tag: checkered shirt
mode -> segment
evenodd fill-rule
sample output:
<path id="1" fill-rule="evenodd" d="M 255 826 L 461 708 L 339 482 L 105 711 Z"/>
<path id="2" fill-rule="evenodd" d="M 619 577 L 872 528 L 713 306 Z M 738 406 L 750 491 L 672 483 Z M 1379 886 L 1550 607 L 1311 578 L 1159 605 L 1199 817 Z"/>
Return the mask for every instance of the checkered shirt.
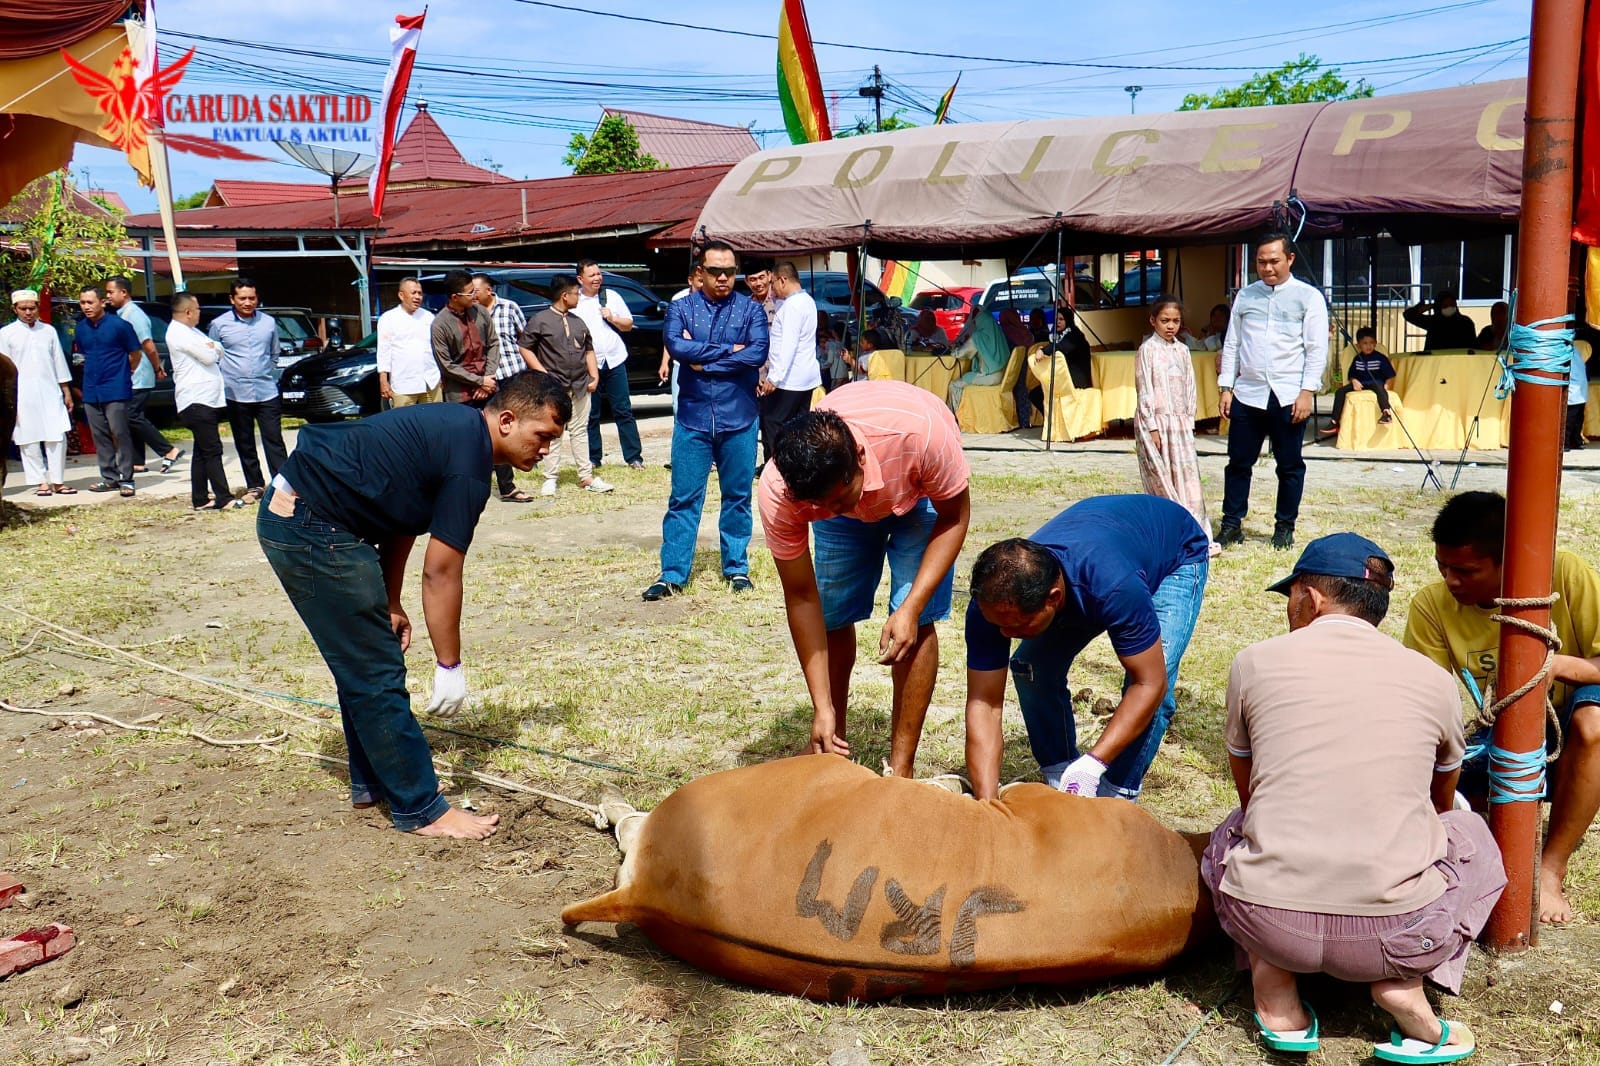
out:
<path id="1" fill-rule="evenodd" d="M 490 311 L 500 340 L 500 357 L 495 373 L 496 380 L 504 380 L 527 369 L 527 364 L 520 354 L 519 341 L 520 334 L 526 323 L 525 315 L 519 306 L 513 302 L 497 297 Z"/>

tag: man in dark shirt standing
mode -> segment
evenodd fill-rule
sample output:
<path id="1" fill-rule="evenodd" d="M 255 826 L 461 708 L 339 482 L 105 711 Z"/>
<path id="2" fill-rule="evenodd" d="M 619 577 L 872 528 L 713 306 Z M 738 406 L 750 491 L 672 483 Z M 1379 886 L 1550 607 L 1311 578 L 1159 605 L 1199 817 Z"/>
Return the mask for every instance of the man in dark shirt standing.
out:
<path id="1" fill-rule="evenodd" d="M 445 274 L 444 283 L 449 294 L 446 310 L 435 316 L 430 333 L 434 356 L 439 366 L 443 399 L 448 403 L 470 403 L 487 400 L 497 391 L 496 371 L 499 364 L 501 341 L 490 312 L 477 303 L 471 275 L 460 269 Z"/>
<path id="2" fill-rule="evenodd" d="M 1429 351 L 1435 351 L 1474 348 L 1478 339 L 1472 320 L 1459 312 L 1455 293 L 1448 289 L 1440 291 L 1432 304 L 1425 301 L 1402 312 L 1405 321 L 1425 332 L 1424 348 Z"/>
<path id="3" fill-rule="evenodd" d="M 90 486 L 90 491 L 105 492 L 116 490 L 125 498 L 135 496 L 133 440 L 129 423 L 129 408 L 132 398 L 132 367 L 145 357 L 135 329 L 115 314 L 106 314 L 105 292 L 93 286 L 81 290 L 79 303 L 82 314 L 75 323 L 73 349 L 83 356 L 83 401 L 95 443 L 101 477 L 100 481 Z"/>
<path id="4" fill-rule="evenodd" d="M 505 382 L 482 410 L 462 404 L 428 404 L 396 409 L 351 424 L 307 427 L 258 509 L 257 531 L 264 553 L 334 676 L 348 749 L 352 803 L 359 808 L 385 801 L 397 829 L 422 835 L 482 839 L 495 831 L 498 817 L 473 815 L 451 807 L 440 792 L 427 741 L 410 709 L 404 654 L 411 643 L 411 623 L 400 599 L 407 565 L 417 535 L 430 534 L 423 562 L 422 604 L 437 666 L 429 712 L 448 715 L 461 710 L 467 694 L 460 635 L 463 562 L 490 491 L 492 465 L 506 462 L 526 472 L 546 453 L 571 413 L 566 391 L 546 374 L 527 372 Z"/>
<path id="5" fill-rule="evenodd" d="M 1144 494 L 1092 497 L 1071 506 L 1027 539 L 1008 539 L 986 549 L 974 564 L 966 623 L 968 674 L 966 716 L 968 769 L 977 798 L 996 798 L 1003 745 L 1001 713 L 1009 667 L 1031 745 L 1047 785 L 1075 794 L 1135 799 L 1174 713 L 1178 667 L 1197 623 L 1209 569 L 1208 537 L 1188 511 L 1169 500 Z M 1127 673 L 1121 700 L 1093 745 L 1079 753 L 1067 673 L 1078 653 L 1104 632 Z M 1021 638 L 1013 656 L 1010 641 Z"/>
<path id="6" fill-rule="evenodd" d="M 588 447 L 588 422 L 592 395 L 599 384 L 599 371 L 590 331 L 583 319 L 574 312 L 581 294 L 576 276 L 560 274 L 551 280 L 552 304 L 536 313 L 525 325 L 517 342 L 523 357 L 532 368 L 549 374 L 567 389 L 573 412 L 564 434 L 577 468 L 579 483 L 584 490 L 599 493 L 611 492 L 613 486 L 594 475 Z M 557 444 L 543 462 L 544 480 L 540 494 L 549 497 L 556 495 L 562 448 Z"/>

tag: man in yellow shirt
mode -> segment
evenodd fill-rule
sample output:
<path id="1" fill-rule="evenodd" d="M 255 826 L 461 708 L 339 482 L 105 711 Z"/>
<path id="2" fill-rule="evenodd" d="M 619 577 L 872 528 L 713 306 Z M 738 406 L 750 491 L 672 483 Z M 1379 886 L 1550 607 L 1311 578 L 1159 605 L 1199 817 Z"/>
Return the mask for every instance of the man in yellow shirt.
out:
<path id="1" fill-rule="evenodd" d="M 1572 552 L 1556 551 L 1552 587 L 1560 596 L 1551 610 L 1552 623 L 1562 642 L 1552 694 L 1561 724 L 1564 748 L 1552 774 L 1551 809 L 1540 869 L 1540 921 L 1559 923 L 1571 920 L 1573 910 L 1561 891 L 1569 860 L 1600 808 L 1600 684 L 1581 684 L 1597 671 L 1583 660 L 1600 655 L 1600 574 Z M 1443 506 L 1432 528 L 1436 561 L 1443 580 L 1421 590 L 1412 599 L 1403 642 L 1461 678 L 1467 674 L 1479 691 L 1485 691 L 1498 659 L 1499 625 L 1491 621 L 1494 599 L 1501 594 L 1505 501 L 1499 493 L 1478 491 L 1458 494 Z M 1480 756 L 1476 770 L 1481 783 L 1486 760 Z M 1464 784 L 1474 767 L 1464 765 Z M 1469 744 L 1488 737 L 1469 738 Z"/>

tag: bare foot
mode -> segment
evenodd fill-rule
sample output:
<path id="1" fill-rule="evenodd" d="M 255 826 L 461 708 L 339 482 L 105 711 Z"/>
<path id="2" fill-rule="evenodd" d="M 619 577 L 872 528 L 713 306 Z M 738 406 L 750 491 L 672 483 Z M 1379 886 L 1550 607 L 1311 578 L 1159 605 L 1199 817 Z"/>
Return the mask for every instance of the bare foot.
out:
<path id="1" fill-rule="evenodd" d="M 427 837 L 440 837 L 460 839 L 480 840 L 486 838 L 495 832 L 499 821 L 498 815 L 476 815 L 451 807 L 440 818 L 425 826 L 412 831 L 416 835 Z"/>
<path id="2" fill-rule="evenodd" d="M 1547 865 L 1541 865 L 1539 873 L 1539 921 L 1543 923 L 1564 924 L 1572 920 L 1573 909 L 1561 890 L 1564 878 L 1564 871 L 1558 871 Z"/>

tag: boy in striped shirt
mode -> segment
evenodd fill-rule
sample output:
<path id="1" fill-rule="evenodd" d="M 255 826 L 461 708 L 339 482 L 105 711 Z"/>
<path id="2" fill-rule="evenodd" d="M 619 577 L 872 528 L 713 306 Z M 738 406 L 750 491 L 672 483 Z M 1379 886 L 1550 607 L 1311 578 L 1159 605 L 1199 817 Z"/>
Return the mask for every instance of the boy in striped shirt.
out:
<path id="1" fill-rule="evenodd" d="M 1387 424 L 1393 420 L 1392 408 L 1387 390 L 1392 387 L 1396 372 L 1387 356 L 1376 350 L 1376 335 L 1373 327 L 1362 327 L 1356 334 L 1357 354 L 1350 367 L 1347 383 L 1336 390 L 1330 425 L 1319 431 L 1322 436 L 1336 435 L 1347 396 L 1352 391 L 1372 390 L 1381 414 L 1380 423 Z"/>

